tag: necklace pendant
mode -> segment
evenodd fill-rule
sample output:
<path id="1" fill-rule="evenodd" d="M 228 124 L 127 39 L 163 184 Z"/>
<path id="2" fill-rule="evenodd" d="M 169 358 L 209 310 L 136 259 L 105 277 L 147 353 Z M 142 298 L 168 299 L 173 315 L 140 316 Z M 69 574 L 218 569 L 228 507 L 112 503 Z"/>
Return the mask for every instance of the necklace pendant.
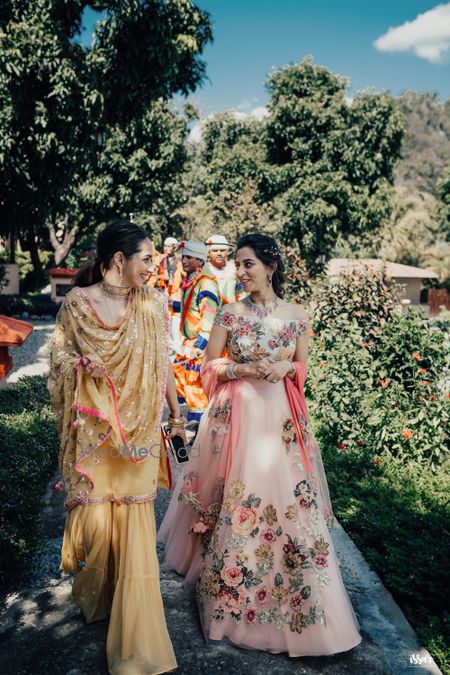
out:
<path id="1" fill-rule="evenodd" d="M 250 310 L 258 316 L 258 318 L 263 319 L 267 318 L 274 310 L 278 307 L 279 301 L 278 297 L 275 298 L 274 302 L 266 307 L 262 307 L 251 300 L 250 296 L 247 296 L 244 301 L 246 301 L 249 306 Z"/>

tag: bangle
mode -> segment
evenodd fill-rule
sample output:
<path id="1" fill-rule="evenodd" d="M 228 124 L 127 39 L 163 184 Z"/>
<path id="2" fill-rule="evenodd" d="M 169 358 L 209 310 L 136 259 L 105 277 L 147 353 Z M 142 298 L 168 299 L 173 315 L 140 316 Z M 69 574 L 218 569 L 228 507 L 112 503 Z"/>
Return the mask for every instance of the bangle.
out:
<path id="1" fill-rule="evenodd" d="M 288 374 L 292 374 L 291 373 L 295 375 L 296 373 L 296 369 L 295 365 L 293 361 L 291 361 L 290 364 L 290 368 L 288 372 Z"/>
<path id="2" fill-rule="evenodd" d="M 168 418 L 169 426 L 174 427 L 184 427 L 186 424 L 186 419 L 183 414 L 179 416 L 181 417 L 175 418 L 177 417 L 173 417 L 169 414 Z"/>
<path id="3" fill-rule="evenodd" d="M 229 381 L 230 380 L 234 380 L 238 379 L 238 375 L 236 375 L 235 370 L 238 364 L 234 363 L 233 364 L 229 364 L 226 369 L 226 375 Z"/>

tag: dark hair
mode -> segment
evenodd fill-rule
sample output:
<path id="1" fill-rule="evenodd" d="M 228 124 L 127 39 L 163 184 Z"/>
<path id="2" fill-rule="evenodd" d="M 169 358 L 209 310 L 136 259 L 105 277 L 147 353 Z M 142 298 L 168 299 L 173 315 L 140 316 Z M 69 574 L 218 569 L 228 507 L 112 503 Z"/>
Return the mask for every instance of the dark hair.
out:
<path id="1" fill-rule="evenodd" d="M 283 260 L 278 246 L 275 240 L 270 236 L 258 233 L 242 235 L 237 242 L 236 247 L 236 253 L 240 248 L 249 247 L 254 251 L 255 255 L 265 266 L 273 269 L 272 284 L 274 292 L 278 297 L 283 298 L 285 292 L 284 288 L 285 280 L 285 269 Z"/>
<path id="2" fill-rule="evenodd" d="M 78 272 L 73 281 L 73 285 L 82 287 L 94 284 L 102 280 L 101 266 L 108 269 L 116 252 L 121 251 L 127 260 L 140 250 L 140 243 L 149 237 L 140 227 L 128 220 L 115 220 L 107 225 L 98 235 L 96 246 L 97 253 L 96 258 L 88 263 Z"/>

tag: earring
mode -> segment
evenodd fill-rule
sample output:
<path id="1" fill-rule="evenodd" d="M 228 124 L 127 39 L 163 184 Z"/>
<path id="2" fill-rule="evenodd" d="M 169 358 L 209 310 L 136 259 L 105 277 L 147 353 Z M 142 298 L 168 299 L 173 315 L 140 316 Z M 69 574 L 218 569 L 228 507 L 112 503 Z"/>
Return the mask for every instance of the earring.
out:
<path id="1" fill-rule="evenodd" d="M 267 277 L 267 286 L 270 286 L 272 283 L 272 274 L 268 274 Z"/>
<path id="2" fill-rule="evenodd" d="M 120 266 L 119 268 L 119 274 L 121 286 L 123 286 L 124 285 L 123 280 L 123 270 Z"/>

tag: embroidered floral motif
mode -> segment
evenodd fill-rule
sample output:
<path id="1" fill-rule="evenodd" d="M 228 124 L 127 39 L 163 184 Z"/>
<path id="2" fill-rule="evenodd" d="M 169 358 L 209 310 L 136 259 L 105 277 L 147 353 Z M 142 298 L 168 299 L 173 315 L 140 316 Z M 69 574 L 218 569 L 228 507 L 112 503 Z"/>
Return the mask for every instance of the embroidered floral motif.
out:
<path id="1" fill-rule="evenodd" d="M 282 440 L 286 449 L 288 454 L 293 443 L 297 443 L 297 437 L 294 426 L 294 422 L 291 416 L 284 415 L 281 421 L 281 432 Z"/>
<path id="2" fill-rule="evenodd" d="M 210 521 L 206 518 L 206 511 L 201 512 L 199 523 L 215 528 L 211 539 L 206 543 L 204 569 L 197 586 L 197 596 L 200 607 L 204 609 L 206 600 L 213 603 L 209 616 L 214 620 L 221 621 L 230 616 L 238 622 L 245 622 L 248 626 L 270 624 L 282 631 L 289 629 L 298 633 L 317 622 L 325 623 L 325 617 L 317 590 L 330 582 L 325 570 L 328 566 L 329 545 L 321 535 L 308 541 L 284 532 L 280 526 L 274 527 L 277 522 L 277 511 L 271 503 L 261 508 L 261 499 L 253 493 L 245 497 L 245 484 L 241 481 L 232 481 L 220 512 L 215 510 Z M 305 498 L 307 492 L 314 493 L 310 481 L 302 481 L 295 488 L 297 498 Z M 297 522 L 300 514 L 299 507 L 296 503 L 287 507 L 286 513 L 292 514 L 289 522 Z M 259 539 L 251 555 L 245 547 L 252 537 Z M 276 554 L 279 539 L 285 537 L 280 556 Z M 225 538 L 220 534 L 225 527 L 229 533 Z M 266 527 L 259 529 L 262 522 L 266 523 Z M 195 485 L 195 476 L 189 483 Z"/>
<path id="3" fill-rule="evenodd" d="M 223 507 L 225 510 L 232 511 L 235 507 L 238 502 L 242 499 L 245 490 L 245 486 L 243 482 L 239 480 L 231 482 L 227 495 L 223 501 Z"/>
<path id="4" fill-rule="evenodd" d="M 209 429 L 211 433 L 215 433 L 219 435 L 225 433 L 230 422 L 231 416 L 231 399 L 227 398 L 221 405 L 216 406 L 212 405 L 209 411 L 208 415 L 210 419 L 210 424 Z"/>
<path id="5" fill-rule="evenodd" d="M 298 503 L 300 507 L 309 509 L 313 505 L 317 508 L 317 503 L 315 499 L 315 492 L 311 484 L 308 480 L 301 480 L 296 486 L 294 493 L 295 496 L 298 497 Z"/>
<path id="6" fill-rule="evenodd" d="M 271 317 L 269 319 L 281 327 L 273 329 L 269 340 L 264 323 L 258 318 L 254 316 L 237 316 L 227 310 L 223 310 L 220 315 L 216 316 L 215 324 L 226 328 L 228 332 L 227 345 L 227 352 L 230 358 L 237 362 L 249 362 L 259 358 L 270 357 L 276 360 L 292 358 L 295 351 L 296 338 L 306 330 L 306 321 L 293 321 Z"/>
<path id="7" fill-rule="evenodd" d="M 264 521 L 270 526 L 277 522 L 277 515 L 276 510 L 271 504 L 267 506 L 266 506 L 263 511 L 262 513 L 261 520 Z"/>

